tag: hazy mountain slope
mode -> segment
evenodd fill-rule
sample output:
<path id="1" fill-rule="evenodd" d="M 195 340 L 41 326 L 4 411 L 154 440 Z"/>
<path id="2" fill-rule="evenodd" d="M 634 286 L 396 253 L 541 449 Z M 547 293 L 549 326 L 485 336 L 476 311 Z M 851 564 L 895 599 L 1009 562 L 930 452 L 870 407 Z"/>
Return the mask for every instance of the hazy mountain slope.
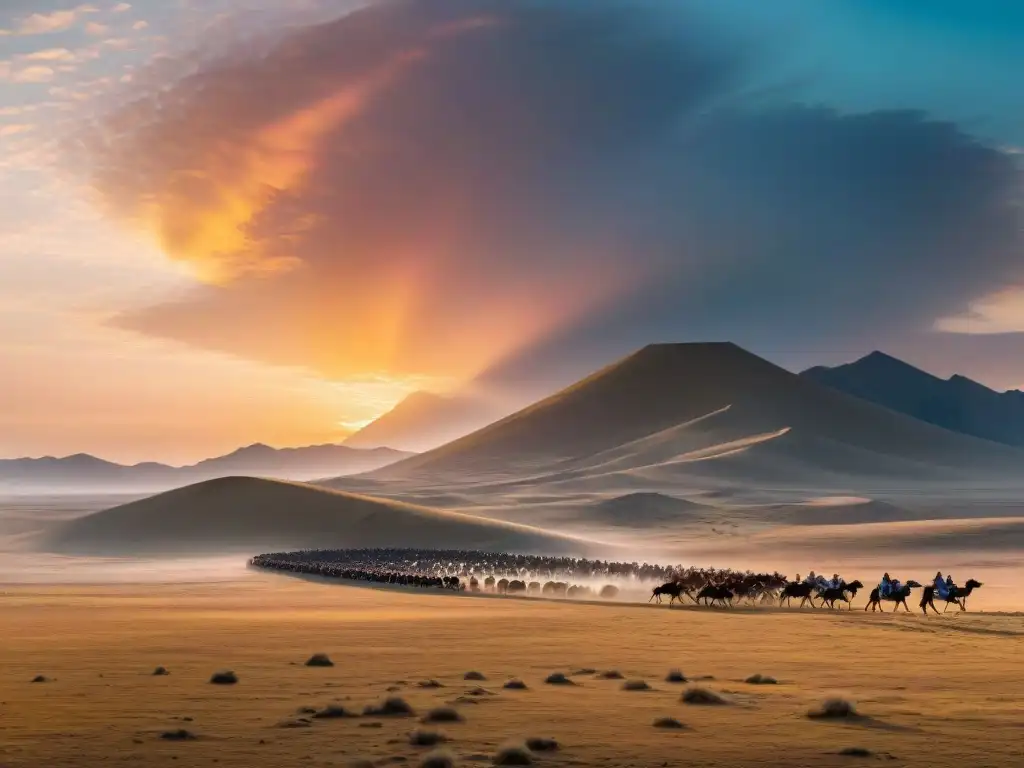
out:
<path id="1" fill-rule="evenodd" d="M 941 379 L 881 352 L 875 352 L 852 363 L 830 368 L 821 366 L 805 370 L 801 376 L 863 399 L 927 422 L 958 432 L 1014 446 L 1024 446 L 1024 393 L 1014 391 L 999 393 L 963 376 L 956 375 L 948 379 Z"/>
<path id="2" fill-rule="evenodd" d="M 613 469 L 623 471 L 633 464 L 650 465 L 652 449 L 658 464 L 675 461 L 687 453 L 689 469 L 706 471 L 709 458 L 729 455 L 729 463 L 712 472 L 733 472 L 740 482 L 745 472 L 771 478 L 774 462 L 784 471 L 805 466 L 810 475 L 819 464 L 833 465 L 841 472 L 850 460 L 854 474 L 889 473 L 888 464 L 924 471 L 944 468 L 1001 473 L 1024 465 L 1024 452 L 951 432 L 848 395 L 782 369 L 729 343 L 652 345 L 515 414 L 446 445 L 372 473 L 372 478 L 404 478 L 461 474 L 489 478 L 595 467 L 603 462 L 602 452 L 619 452 Z M 656 446 L 659 432 L 679 431 L 666 445 Z M 641 441 L 634 451 L 626 444 Z M 754 466 L 763 455 L 766 463 Z"/>
<path id="3" fill-rule="evenodd" d="M 409 395 L 391 410 L 345 440 L 343 445 L 355 448 L 374 448 L 385 446 L 415 452 L 430 450 L 467 434 L 492 422 L 509 413 L 489 401 L 467 395 L 440 395 L 420 390 Z"/>

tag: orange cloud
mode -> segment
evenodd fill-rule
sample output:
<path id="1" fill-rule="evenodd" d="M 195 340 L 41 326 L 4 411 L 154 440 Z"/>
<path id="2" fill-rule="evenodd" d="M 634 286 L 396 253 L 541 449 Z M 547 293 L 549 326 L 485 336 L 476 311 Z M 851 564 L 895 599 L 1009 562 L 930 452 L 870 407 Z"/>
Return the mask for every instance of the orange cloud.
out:
<path id="1" fill-rule="evenodd" d="M 169 255 L 192 263 L 205 281 L 224 282 L 246 272 L 267 273 L 298 266 L 298 257 L 266 253 L 247 235 L 247 228 L 276 193 L 297 190 L 314 164 L 320 141 L 360 113 L 374 95 L 389 85 L 407 67 L 426 54 L 421 51 L 403 52 L 359 79 L 312 104 L 265 127 L 240 142 L 225 143 L 210 148 L 197 169 L 180 170 L 171 175 L 152 200 L 146 217 Z"/>
<path id="2" fill-rule="evenodd" d="M 169 256 L 188 265 L 206 285 L 179 301 L 134 311 L 118 319 L 119 326 L 265 362 L 307 366 L 335 379 L 376 373 L 396 377 L 422 376 L 449 382 L 470 377 L 649 278 L 649 264 L 628 265 L 626 234 L 591 227 L 612 204 L 590 198 L 614 189 L 580 184 L 578 147 L 586 147 L 588 116 L 605 107 L 601 92 L 588 90 L 585 103 L 566 99 L 556 78 L 541 96 L 517 93 L 523 65 L 550 81 L 562 68 L 556 55 L 548 67 L 521 58 L 546 27 L 544 18 L 506 16 L 504 2 L 487 3 L 493 13 L 467 15 L 463 2 L 378 3 L 341 19 L 286 35 L 268 51 L 234 53 L 170 84 L 142 71 L 135 80 L 138 98 L 100 122 L 100 133 L 87 139 L 98 189 L 108 211 L 153 233 Z M 502 35 L 518 35 L 513 59 L 502 55 Z M 477 78 L 468 59 L 494 69 L 494 78 Z M 546 136 L 542 123 L 550 119 L 567 130 Z"/>

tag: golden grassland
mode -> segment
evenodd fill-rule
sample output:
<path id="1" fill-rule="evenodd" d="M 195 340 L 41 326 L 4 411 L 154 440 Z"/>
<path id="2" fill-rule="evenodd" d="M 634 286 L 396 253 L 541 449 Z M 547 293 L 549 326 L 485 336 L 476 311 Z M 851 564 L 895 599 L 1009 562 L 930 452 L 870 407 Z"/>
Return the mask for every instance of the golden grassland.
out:
<path id="1" fill-rule="evenodd" d="M 535 755 L 536 765 L 668 766 L 833 766 L 881 762 L 895 766 L 1004 766 L 1024 761 L 1024 617 L 1016 613 L 932 617 L 765 610 L 694 610 L 465 597 L 330 585 L 255 573 L 232 583 L 197 584 L 14 587 L 0 594 L 0 764 L 8 768 L 35 766 L 347 766 L 363 759 L 381 765 L 417 765 L 429 749 L 409 745 L 408 732 L 421 727 L 447 735 L 447 748 L 463 765 L 487 765 L 501 745 L 536 736 L 557 739 L 560 749 Z M 313 719 L 298 712 L 336 702 L 358 711 L 390 694 L 404 697 L 419 714 L 446 703 L 456 707 L 465 721 L 422 726 L 417 718 Z M 861 718 L 853 720 L 810 720 L 806 713 L 832 695 L 855 702 Z M 723 706 L 690 706 L 679 699 L 688 684 L 706 687 L 727 698 Z M 623 691 L 623 681 L 572 673 L 586 669 L 620 671 L 625 678 L 647 680 L 651 691 Z M 238 673 L 237 685 L 210 685 L 209 676 L 222 668 Z M 329 654 L 336 666 L 312 669 L 303 663 L 315 651 Z M 660 717 L 675 717 L 687 727 L 673 731 L 652 727 Z M 665 674 L 676 666 L 692 679 L 689 684 L 665 683 Z M 772 676 L 779 684 L 754 686 L 743 681 L 754 672 Z M 545 676 L 560 670 L 576 685 L 546 685 Z M 184 727 L 196 740 L 167 741 L 161 735 Z M 526 682 L 527 690 L 505 690 L 502 683 L 514 676 Z M 868 758 L 838 755 L 851 746 L 871 751 Z M 462 679 L 469 669 L 486 675 L 482 683 Z M 416 683 L 431 678 L 444 686 L 427 690 Z M 170 670 L 168 677 L 150 674 L 160 664 Z"/>

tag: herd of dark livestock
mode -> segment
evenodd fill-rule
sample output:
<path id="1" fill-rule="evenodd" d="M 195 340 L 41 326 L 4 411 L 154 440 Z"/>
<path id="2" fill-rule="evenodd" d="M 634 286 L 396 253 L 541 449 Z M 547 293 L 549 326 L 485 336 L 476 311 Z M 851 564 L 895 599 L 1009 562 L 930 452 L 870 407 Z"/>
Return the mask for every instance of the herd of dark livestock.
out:
<path id="1" fill-rule="evenodd" d="M 791 581 L 780 573 L 756 573 L 720 569 L 617 562 L 579 558 L 453 550 L 433 550 L 398 548 L 311 550 L 257 555 L 249 561 L 251 567 L 311 576 L 377 584 L 430 588 L 463 592 L 585 599 L 616 599 L 621 587 L 609 583 L 597 588 L 586 584 L 608 580 L 635 585 L 655 583 L 649 601 L 683 604 L 684 597 L 696 605 L 791 605 L 796 598 L 799 607 L 850 607 L 857 592 L 865 587 L 860 581 Z M 865 608 L 880 609 L 883 600 L 908 609 L 906 599 L 920 583 L 908 581 L 898 593 L 881 595 L 875 587 Z M 959 594 L 949 595 L 945 602 L 966 609 L 966 598 L 979 583 L 971 579 Z M 920 604 L 922 611 L 933 608 L 938 594 L 928 585 Z"/>

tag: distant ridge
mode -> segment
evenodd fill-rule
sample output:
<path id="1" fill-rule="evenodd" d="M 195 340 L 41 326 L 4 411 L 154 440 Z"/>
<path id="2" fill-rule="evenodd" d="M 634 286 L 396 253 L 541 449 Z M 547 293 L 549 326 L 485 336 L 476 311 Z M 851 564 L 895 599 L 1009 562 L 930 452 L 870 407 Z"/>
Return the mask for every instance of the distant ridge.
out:
<path id="1" fill-rule="evenodd" d="M 818 366 L 804 371 L 801 376 L 846 393 L 938 426 L 961 433 L 1013 446 L 1024 447 L 1024 393 L 1017 390 L 1000 393 L 961 375 L 942 379 L 887 354 L 876 351 L 851 363 L 833 367 Z"/>
<path id="2" fill-rule="evenodd" d="M 678 471 L 706 471 L 708 458 L 738 457 L 730 467 L 750 456 L 766 455 L 773 458 L 757 467 L 758 478 L 771 479 L 802 464 L 810 470 L 827 465 L 839 473 L 893 475 L 906 470 L 925 475 L 940 466 L 960 473 L 983 468 L 1001 472 L 1024 461 L 1024 453 L 947 431 L 843 393 L 783 369 L 730 343 L 653 344 L 514 414 L 444 446 L 404 460 L 370 474 L 371 478 L 412 478 L 444 473 L 469 473 L 479 478 L 549 472 L 558 467 L 582 467 L 587 458 L 693 421 L 695 425 L 669 436 L 686 441 Z M 622 459 L 616 459 L 616 472 L 624 468 Z"/>
<path id="3" fill-rule="evenodd" d="M 332 444 L 280 449 L 257 443 L 237 450 L 229 454 L 204 460 L 192 465 L 177 467 L 153 462 L 125 465 L 114 463 L 86 454 L 77 454 L 63 458 L 49 457 L 0 460 L 0 491 L 19 492 L 58 491 L 67 488 L 90 491 L 159 490 L 217 477 L 239 474 L 276 477 L 281 479 L 304 480 L 369 471 L 409 456 L 409 453 L 386 448 L 367 450 Z"/>

